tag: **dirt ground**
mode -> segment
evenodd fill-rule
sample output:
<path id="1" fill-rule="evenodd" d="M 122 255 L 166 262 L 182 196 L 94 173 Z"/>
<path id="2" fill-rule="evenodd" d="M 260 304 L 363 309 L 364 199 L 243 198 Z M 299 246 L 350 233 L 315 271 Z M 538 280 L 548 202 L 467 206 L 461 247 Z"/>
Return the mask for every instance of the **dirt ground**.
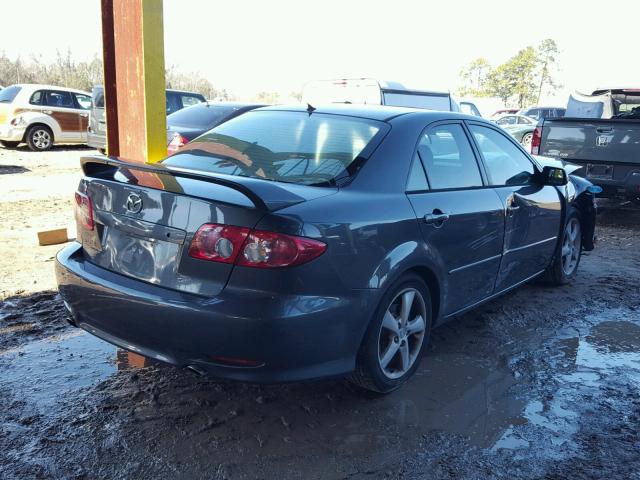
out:
<path id="1" fill-rule="evenodd" d="M 640 208 L 604 202 L 599 219 L 597 249 L 583 257 L 578 278 L 570 285 L 556 289 L 533 282 L 436 330 L 418 374 L 403 389 L 384 397 L 366 395 L 339 381 L 273 386 L 223 383 L 169 367 L 132 368 L 122 351 L 65 324 L 60 297 L 56 294 L 51 261 L 60 246 L 36 247 L 35 231 L 44 225 L 63 226 L 71 222 L 71 198 L 78 179 L 78 157 L 91 151 L 59 149 L 45 154 L 0 149 L 0 292 L 0 478 L 7 480 L 32 478 L 79 479 L 161 478 L 166 479 L 370 479 L 387 478 L 428 479 L 640 479 Z"/>

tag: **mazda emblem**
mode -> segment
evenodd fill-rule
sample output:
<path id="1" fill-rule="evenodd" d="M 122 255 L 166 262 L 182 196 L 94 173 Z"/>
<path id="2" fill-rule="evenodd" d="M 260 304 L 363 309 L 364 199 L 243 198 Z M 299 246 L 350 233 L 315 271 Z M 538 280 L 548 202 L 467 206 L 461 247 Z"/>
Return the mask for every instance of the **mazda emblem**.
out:
<path id="1" fill-rule="evenodd" d="M 126 203 L 126 208 L 129 212 L 134 213 L 139 213 L 142 208 L 142 200 L 140 196 L 132 192 L 127 198 Z"/>

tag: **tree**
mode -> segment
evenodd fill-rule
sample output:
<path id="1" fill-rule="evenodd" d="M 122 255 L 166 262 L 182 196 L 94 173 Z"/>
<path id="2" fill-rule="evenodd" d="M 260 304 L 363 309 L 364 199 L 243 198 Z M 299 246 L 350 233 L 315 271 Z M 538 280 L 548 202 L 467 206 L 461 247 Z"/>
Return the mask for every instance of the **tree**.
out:
<path id="1" fill-rule="evenodd" d="M 537 104 L 545 87 L 554 90 L 559 87 L 552 78 L 552 72 L 557 66 L 557 59 L 558 47 L 554 40 L 546 39 L 536 48 L 529 46 L 519 51 L 516 55 L 494 69 L 490 65 L 485 58 L 477 58 L 459 72 L 463 85 L 458 90 L 459 95 L 486 96 L 500 97 L 505 106 L 513 102 L 521 107 L 531 104 Z"/>
<path id="2" fill-rule="evenodd" d="M 485 58 L 480 57 L 474 60 L 465 68 L 460 71 L 460 76 L 464 83 L 458 90 L 458 94 L 462 96 L 486 96 L 486 84 L 488 77 L 492 70 L 491 66 Z"/>
<path id="3" fill-rule="evenodd" d="M 538 91 L 536 99 L 536 104 L 539 104 L 544 85 L 547 85 L 551 91 L 555 91 L 560 85 L 556 84 L 551 75 L 551 70 L 557 66 L 557 56 L 559 52 L 556 42 L 552 39 L 546 39 L 542 41 L 537 50 L 539 66 L 539 80 Z"/>

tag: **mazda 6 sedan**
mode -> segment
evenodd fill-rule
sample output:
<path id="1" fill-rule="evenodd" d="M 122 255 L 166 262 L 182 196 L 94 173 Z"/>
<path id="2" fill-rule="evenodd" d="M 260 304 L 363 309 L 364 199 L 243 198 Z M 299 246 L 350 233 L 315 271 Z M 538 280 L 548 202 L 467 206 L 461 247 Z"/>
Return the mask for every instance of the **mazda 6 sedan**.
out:
<path id="1" fill-rule="evenodd" d="M 583 250 L 593 249 L 595 185 L 570 173 L 574 167 L 546 158 L 533 158 L 506 132 L 486 120 L 461 114 L 378 106 L 333 105 L 325 107 L 267 107 L 250 111 L 208 131 L 157 165 L 133 164 L 98 155 L 81 159 L 84 176 L 75 195 L 78 241 L 58 253 L 56 269 L 60 291 L 73 324 L 117 346 L 160 361 L 219 377 L 250 382 L 286 382 L 346 375 L 359 386 L 378 392 L 390 392 L 406 382 L 417 369 L 432 328 L 537 276 L 559 285 L 575 277 Z"/>

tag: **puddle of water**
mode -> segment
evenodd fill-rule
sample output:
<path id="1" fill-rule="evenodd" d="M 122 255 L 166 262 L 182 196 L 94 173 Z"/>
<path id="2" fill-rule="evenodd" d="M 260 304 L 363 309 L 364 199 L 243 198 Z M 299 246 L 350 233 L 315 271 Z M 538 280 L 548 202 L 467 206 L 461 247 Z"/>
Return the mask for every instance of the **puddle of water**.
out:
<path id="1" fill-rule="evenodd" d="M 573 435 L 578 432 L 581 404 L 580 399 L 582 395 L 602 396 L 599 387 L 608 382 L 615 376 L 629 383 L 640 386 L 640 317 L 637 312 L 615 309 L 602 314 L 589 316 L 585 319 L 589 324 L 594 325 L 586 336 L 551 340 L 563 358 L 558 361 L 561 367 L 552 380 L 559 385 L 556 391 L 544 400 L 534 399 L 527 403 L 520 417 L 524 420 L 522 428 L 514 426 L 508 428 L 492 448 L 493 452 L 500 449 L 516 450 L 530 447 L 532 430 L 549 440 L 553 446 L 571 444 Z M 560 455 L 552 450 L 548 450 L 547 455 L 551 457 Z"/>
<path id="2" fill-rule="evenodd" d="M 79 329 L 63 335 L 57 335 L 25 344 L 19 347 L 4 351 L 0 357 L 0 363 L 3 369 L 2 376 L 2 386 L 13 394 L 16 399 L 24 400 L 38 408 L 46 409 L 59 401 L 64 394 L 96 383 L 117 371 L 114 360 L 116 348 Z"/>

